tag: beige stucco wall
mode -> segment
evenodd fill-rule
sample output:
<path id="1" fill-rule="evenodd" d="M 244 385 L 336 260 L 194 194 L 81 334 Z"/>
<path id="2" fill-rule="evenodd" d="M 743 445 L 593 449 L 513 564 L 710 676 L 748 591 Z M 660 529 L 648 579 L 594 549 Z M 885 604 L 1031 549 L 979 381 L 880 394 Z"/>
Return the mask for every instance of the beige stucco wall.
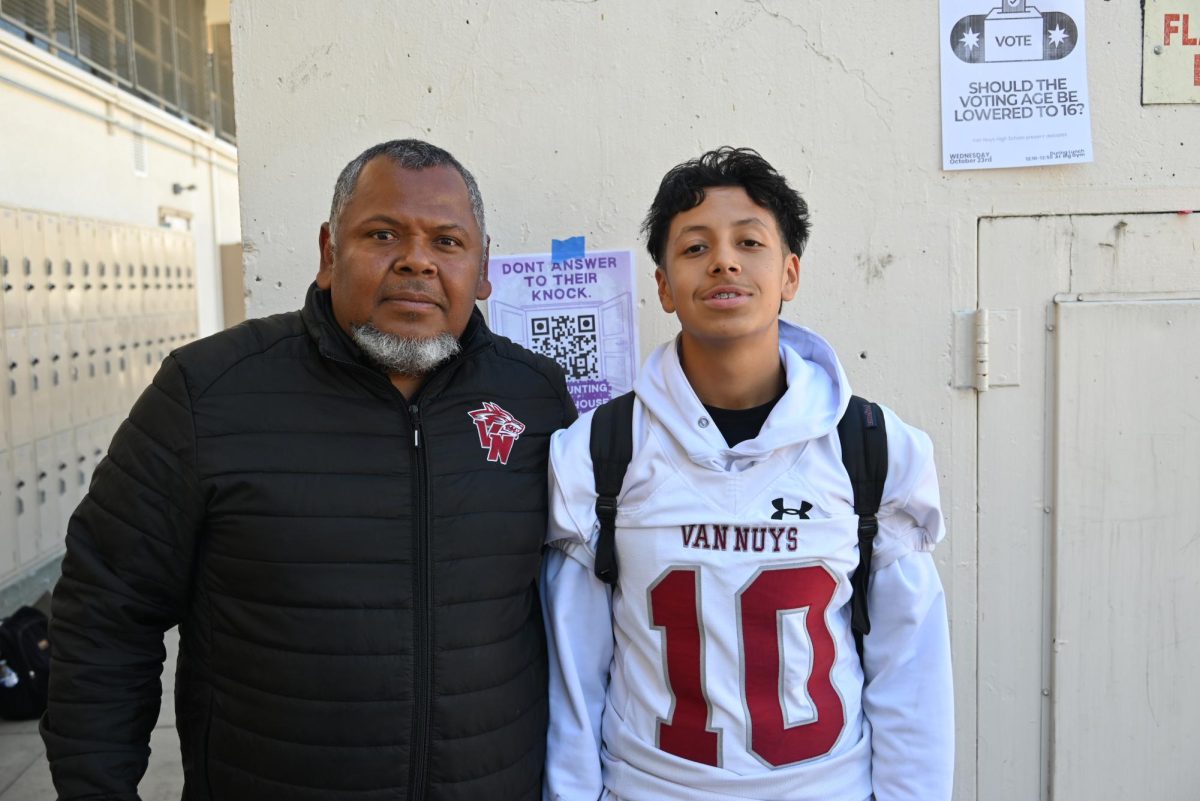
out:
<path id="1" fill-rule="evenodd" d="M 651 262 L 642 252 L 637 226 L 665 169 L 720 144 L 754 145 L 804 192 L 813 210 L 814 232 L 803 262 L 801 291 L 784 316 L 822 331 L 838 347 L 856 390 L 886 402 L 932 435 L 936 447 L 951 535 L 936 553 L 951 603 L 958 695 L 959 761 L 957 798 L 973 799 L 976 776 L 977 487 L 975 393 L 954 387 L 953 312 L 977 307 L 978 222 L 982 217 L 1173 211 L 1200 207 L 1200 106 L 1141 106 L 1141 12 L 1136 2 L 1088 2 L 1086 27 L 1095 163 L 1081 165 L 950 173 L 941 171 L 937 4 L 755 0 L 640 2 L 617 0 L 307 2 L 240 0 L 232 12 L 249 314 L 256 315 L 297 307 L 317 267 L 317 228 L 327 213 L 333 179 L 345 162 L 371 143 L 395 137 L 424 137 L 453 151 L 477 174 L 486 198 L 494 254 L 546 251 L 551 239 L 584 233 L 591 248 L 635 248 L 638 253 L 641 341 L 644 352 L 677 330 L 654 300 Z M 1011 270 L 1034 274 L 1040 264 L 1014 260 Z"/>

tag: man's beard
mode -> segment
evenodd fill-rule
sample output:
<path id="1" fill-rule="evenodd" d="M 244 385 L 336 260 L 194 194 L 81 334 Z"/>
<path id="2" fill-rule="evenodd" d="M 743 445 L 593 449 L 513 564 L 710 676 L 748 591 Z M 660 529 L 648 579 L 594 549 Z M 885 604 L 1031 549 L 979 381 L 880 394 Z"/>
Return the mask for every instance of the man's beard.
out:
<path id="1" fill-rule="evenodd" d="M 409 339 L 381 331 L 369 323 L 351 325 L 351 335 L 362 351 L 386 372 L 407 375 L 423 375 L 432 371 L 439 365 L 457 355 L 461 349 L 457 338 L 446 331 L 427 339 Z"/>

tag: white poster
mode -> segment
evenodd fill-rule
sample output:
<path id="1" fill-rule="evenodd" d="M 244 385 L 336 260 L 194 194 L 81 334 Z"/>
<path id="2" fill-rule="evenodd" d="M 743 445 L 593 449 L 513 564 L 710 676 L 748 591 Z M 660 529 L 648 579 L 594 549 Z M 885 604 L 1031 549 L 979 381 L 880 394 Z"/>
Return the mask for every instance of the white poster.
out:
<path id="1" fill-rule="evenodd" d="M 637 324 L 634 301 L 633 252 L 628 250 L 586 251 L 582 236 L 555 243 L 553 252 L 491 257 L 488 274 L 494 289 L 488 301 L 489 324 L 492 330 L 538 353 L 554 359 L 565 372 L 569 392 L 581 414 L 631 389 L 638 361 Z"/>
<path id="2" fill-rule="evenodd" d="M 1036 5 L 1026 0 L 940 0 L 943 170 L 982 169 L 1090 162 L 1093 158 L 1086 62 L 1084 0 L 1044 0 Z"/>

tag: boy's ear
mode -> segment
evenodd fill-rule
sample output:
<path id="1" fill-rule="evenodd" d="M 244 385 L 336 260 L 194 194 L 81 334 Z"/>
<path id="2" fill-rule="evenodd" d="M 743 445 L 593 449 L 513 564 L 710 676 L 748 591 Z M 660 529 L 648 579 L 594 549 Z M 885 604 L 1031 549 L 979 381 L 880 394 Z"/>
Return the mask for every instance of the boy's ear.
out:
<path id="1" fill-rule="evenodd" d="M 799 276 L 801 263 L 799 257 L 793 253 L 789 253 L 785 258 L 782 280 L 781 295 L 783 301 L 789 301 L 793 299 L 797 293 L 798 289 Z"/>
<path id="2" fill-rule="evenodd" d="M 655 276 L 658 289 L 658 294 L 662 308 L 667 313 L 674 313 L 676 309 L 665 269 L 660 267 L 655 270 Z"/>

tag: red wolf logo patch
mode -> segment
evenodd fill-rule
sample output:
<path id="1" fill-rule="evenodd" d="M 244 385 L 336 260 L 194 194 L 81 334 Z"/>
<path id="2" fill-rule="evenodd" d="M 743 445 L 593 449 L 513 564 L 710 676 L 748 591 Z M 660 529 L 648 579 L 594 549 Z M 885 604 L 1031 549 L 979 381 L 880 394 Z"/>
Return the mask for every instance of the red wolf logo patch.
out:
<path id="1" fill-rule="evenodd" d="M 468 412 L 476 426 L 481 447 L 488 450 L 487 461 L 492 462 L 498 461 L 502 464 L 506 464 L 514 444 L 525 429 L 525 425 L 517 420 L 508 412 L 495 403 L 484 401 L 483 408 Z"/>

